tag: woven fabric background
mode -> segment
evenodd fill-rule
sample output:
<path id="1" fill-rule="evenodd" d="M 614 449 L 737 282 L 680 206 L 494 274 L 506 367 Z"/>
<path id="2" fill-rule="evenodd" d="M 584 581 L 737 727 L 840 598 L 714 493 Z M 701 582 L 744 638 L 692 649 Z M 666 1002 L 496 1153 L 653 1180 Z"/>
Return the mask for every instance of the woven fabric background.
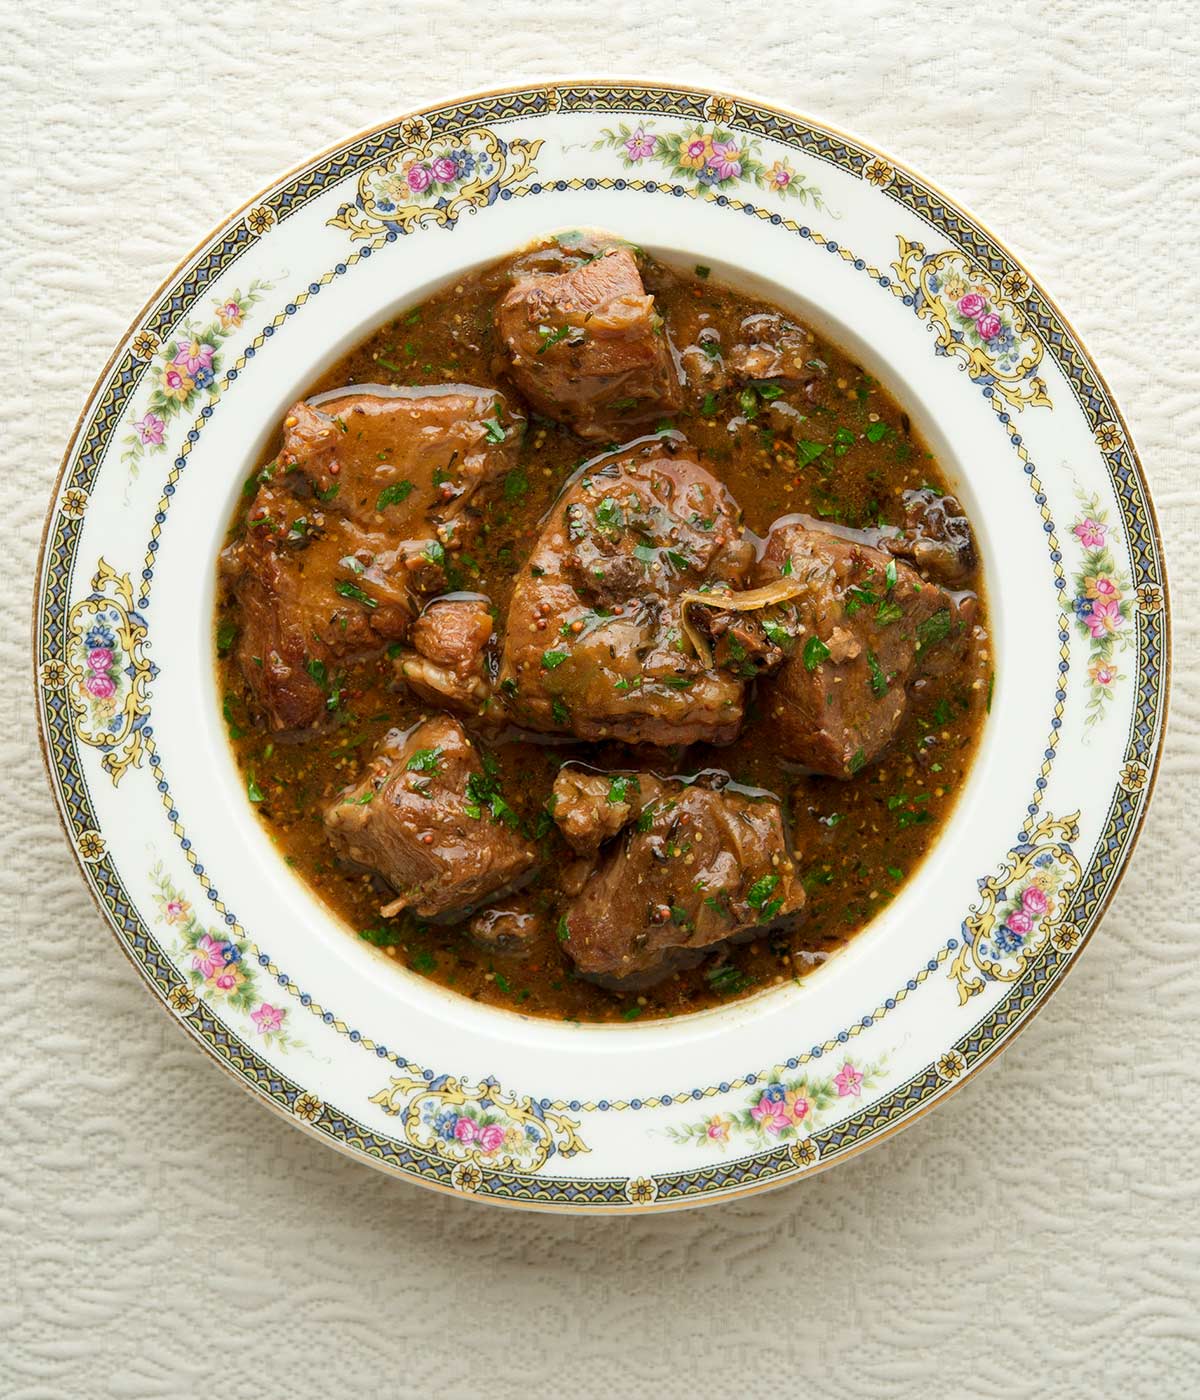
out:
<path id="1" fill-rule="evenodd" d="M 0 201 L 0 677 L 0 1396 L 10 1400 L 407 1396 L 906 1397 L 1180 1397 L 1200 1395 L 1200 1128 L 1197 809 L 1200 790 L 1200 435 L 1196 195 L 1200 172 L 1200 28 L 1194 6 L 1157 0 L 1063 0 L 968 8 L 901 0 L 807 6 L 698 0 L 520 0 L 516 3 L 192 0 L 187 4 L 0 0 Z M 1089 343 L 1130 419 L 1158 502 L 1172 565 L 1175 659 L 1173 721 L 1158 793 L 1133 868 L 1078 970 L 995 1067 L 893 1142 L 798 1187 L 697 1213 L 633 1220 L 526 1217 L 420 1193 L 336 1156 L 259 1108 L 155 1010 L 94 911 L 66 851 L 38 758 L 28 656 L 30 585 L 47 497 L 75 416 L 139 304 L 218 216 L 306 154 L 412 104 L 509 81 L 616 72 L 755 90 L 854 130 L 912 164 L 975 209 L 1040 274 Z"/>

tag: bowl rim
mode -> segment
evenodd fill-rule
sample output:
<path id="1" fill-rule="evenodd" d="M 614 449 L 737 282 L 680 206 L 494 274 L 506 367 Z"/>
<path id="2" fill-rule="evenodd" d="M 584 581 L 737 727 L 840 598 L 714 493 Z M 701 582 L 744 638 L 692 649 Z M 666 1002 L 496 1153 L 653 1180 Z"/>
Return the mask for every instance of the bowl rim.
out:
<path id="1" fill-rule="evenodd" d="M 626 75 L 595 76 L 570 73 L 456 92 L 399 111 L 336 140 L 277 172 L 240 203 L 226 210 L 158 282 L 119 336 L 84 399 L 50 489 L 35 568 L 31 615 L 31 666 L 35 696 L 38 691 L 40 590 L 56 501 L 83 428 L 109 374 L 136 329 L 193 259 L 230 225 L 279 186 L 350 145 L 386 131 L 409 117 L 428 117 L 449 106 L 561 87 L 652 89 L 747 103 L 840 137 L 912 177 L 1006 252 L 1071 334 L 1105 395 L 1124 436 L 1143 488 L 1147 520 L 1158 558 L 1163 602 L 1161 717 L 1157 742 L 1147 774 L 1144 799 L 1133 823 L 1123 860 L 1095 912 L 1079 949 L 1090 940 L 1108 911 L 1132 861 L 1156 789 L 1170 716 L 1173 662 L 1169 568 L 1159 519 L 1138 446 L 1122 409 L 1090 347 L 1032 267 L 964 203 L 910 165 L 855 132 L 744 87 L 735 91 L 702 82 Z M 829 1160 L 819 1159 L 801 1174 L 806 1180 L 893 1137 L 930 1111 L 993 1063 L 1043 1008 L 1078 960 L 1074 956 L 1009 1030 L 938 1093 L 861 1143 L 853 1143 Z M 472 1199 L 500 1208 L 554 1214 L 633 1215 L 700 1208 L 794 1184 L 797 1174 L 783 1174 L 725 1191 L 674 1200 L 586 1206 L 472 1195 Z M 57 817 L 85 889 L 120 950 L 138 973 L 138 982 L 174 1023 L 199 1042 L 196 1032 L 153 991 L 93 889 L 57 797 L 43 709 L 37 705 L 38 742 Z M 208 1054 L 252 1098 L 327 1147 L 394 1179 L 399 1175 L 384 1163 L 329 1136 L 256 1090 L 221 1057 Z M 461 1199 L 463 1192 L 424 1176 L 405 1174 L 403 1179 L 422 1188 Z"/>

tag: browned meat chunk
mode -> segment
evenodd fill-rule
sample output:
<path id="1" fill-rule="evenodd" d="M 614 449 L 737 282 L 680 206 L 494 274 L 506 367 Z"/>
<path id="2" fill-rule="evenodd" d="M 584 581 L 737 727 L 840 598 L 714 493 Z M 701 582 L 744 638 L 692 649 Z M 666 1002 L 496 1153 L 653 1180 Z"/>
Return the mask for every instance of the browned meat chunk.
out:
<path id="1" fill-rule="evenodd" d="M 975 613 L 972 597 L 956 598 L 919 576 L 911 566 L 852 537 L 789 522 L 773 527 L 754 579 L 760 585 L 785 577 L 802 588 L 794 600 L 794 619 L 780 624 L 794 630 L 796 642 L 787 661 L 767 687 L 762 714 L 784 757 L 802 762 L 818 772 L 846 779 L 879 756 L 901 725 L 908 702 L 908 688 L 940 646 L 948 647 L 965 634 Z"/>
<path id="2" fill-rule="evenodd" d="M 635 259 L 627 248 L 615 247 L 560 274 L 521 278 L 497 305 L 497 330 L 509 354 L 513 381 L 532 406 L 546 416 L 566 423 L 585 438 L 602 439 L 625 436 L 628 426 L 649 423 L 678 406 L 678 382 L 668 338 L 651 296 L 646 294 Z"/>
<path id="3" fill-rule="evenodd" d="M 602 852 L 600 862 L 566 912 L 563 945 L 582 976 L 619 990 L 635 990 L 650 986 L 673 971 L 693 966 L 730 940 L 746 937 L 798 911 L 804 904 L 804 891 L 788 850 L 780 805 L 774 797 L 695 784 L 661 783 L 657 797 L 644 805 L 636 822 Z"/>
<path id="4" fill-rule="evenodd" d="M 488 673 L 488 648 L 495 630 L 490 600 L 479 595 L 447 596 L 429 603 L 411 627 L 410 640 L 413 650 L 402 650 L 396 662 L 397 671 L 416 694 L 433 704 L 469 713 L 477 711 L 491 691 Z"/>
<path id="5" fill-rule="evenodd" d="M 656 800 L 662 791 L 659 780 L 647 774 L 604 772 L 566 763 L 559 771 L 553 787 L 551 808 L 554 819 L 568 843 L 583 856 L 594 853 L 602 843 L 618 833 L 627 823 L 640 815 L 644 807 Z"/>
<path id="6" fill-rule="evenodd" d="M 452 532 L 445 529 L 480 485 L 505 474 L 516 463 L 523 423 L 509 414 L 503 395 L 492 389 L 453 385 L 395 389 L 385 394 L 348 390 L 314 404 L 296 403 L 285 418 L 282 449 L 275 465 L 278 471 L 302 475 L 328 509 L 352 518 L 368 529 L 383 527 L 395 538 L 429 537 L 429 521 L 442 526 L 441 543 L 448 543 Z"/>
<path id="7" fill-rule="evenodd" d="M 923 576 L 950 588 L 962 588 L 970 578 L 977 562 L 975 546 L 969 522 L 955 497 L 938 495 L 934 490 L 923 488 L 905 492 L 905 525 L 898 535 L 883 538 L 881 547 L 898 556 L 909 560 Z"/>
<path id="8" fill-rule="evenodd" d="M 316 407 L 297 403 L 285 418 L 283 451 L 262 473 L 243 537 L 226 549 L 221 562 L 244 616 L 235 652 L 255 704 L 274 731 L 318 724 L 336 698 L 335 663 L 405 637 L 424 597 L 444 590 L 448 581 L 448 565 L 471 526 L 459 511 L 479 484 L 502 475 L 515 463 L 519 430 L 496 391 L 458 387 L 452 390 L 410 389 L 391 396 L 347 393 Z"/>
<path id="9" fill-rule="evenodd" d="M 810 402 L 820 402 L 828 372 L 824 362 L 817 357 L 816 342 L 811 332 L 775 313 L 762 313 L 746 317 L 741 326 L 741 338 L 728 353 L 725 364 L 733 378 L 742 382 L 776 380 L 800 386 Z"/>
<path id="10" fill-rule="evenodd" d="M 471 937 L 479 944 L 498 953 L 526 955 L 545 929 L 545 914 L 535 907 L 535 900 L 519 894 L 480 911 L 472 918 L 468 927 Z"/>
<path id="11" fill-rule="evenodd" d="M 337 853 L 354 864 L 378 872 L 397 893 L 382 909 L 386 918 L 406 908 L 425 918 L 459 914 L 521 881 L 535 863 L 535 851 L 508 825 L 506 807 L 499 818 L 487 801 L 494 779 L 457 720 L 442 715 L 419 724 L 406 735 L 395 731 L 384 741 L 359 781 L 338 797 L 324 813 L 325 829 Z"/>
<path id="12" fill-rule="evenodd" d="M 746 576 L 747 550 L 740 538 L 738 509 L 728 492 L 673 439 L 657 439 L 643 448 L 611 457 L 591 467 L 559 498 L 513 589 L 498 690 L 516 721 L 527 728 L 667 746 L 701 741 L 728 742 L 736 735 L 742 718 L 742 680 L 703 665 L 683 641 L 680 593 L 724 580 L 735 584 Z"/>

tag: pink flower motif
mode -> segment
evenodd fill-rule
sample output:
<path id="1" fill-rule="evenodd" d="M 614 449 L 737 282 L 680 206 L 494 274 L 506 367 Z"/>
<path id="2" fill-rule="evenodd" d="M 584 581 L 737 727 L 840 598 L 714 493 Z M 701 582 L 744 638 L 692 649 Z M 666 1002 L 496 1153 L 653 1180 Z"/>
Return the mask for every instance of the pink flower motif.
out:
<path id="1" fill-rule="evenodd" d="M 200 972 L 205 979 L 210 979 L 225 966 L 224 950 L 226 945 L 222 940 L 214 939 L 210 934 L 203 934 L 200 939 L 194 952 L 192 963 L 193 969 Z"/>
<path id="2" fill-rule="evenodd" d="M 162 369 L 162 390 L 166 396 L 181 402 L 185 400 L 195 387 L 195 379 L 180 368 L 170 364 Z"/>
<path id="3" fill-rule="evenodd" d="M 706 154 L 706 142 L 702 139 L 696 139 L 689 143 L 686 149 L 686 153 L 693 161 L 697 161 Z"/>
<path id="4" fill-rule="evenodd" d="M 164 912 L 167 922 L 173 924 L 184 922 L 189 912 L 190 907 L 186 901 L 178 900 L 170 900 L 165 905 Z"/>
<path id="5" fill-rule="evenodd" d="M 726 1115 L 715 1115 L 706 1125 L 706 1135 L 709 1140 L 723 1143 L 729 1141 L 731 1121 Z"/>
<path id="6" fill-rule="evenodd" d="M 89 694 L 98 699 L 109 699 L 116 693 L 116 686 L 107 674 L 100 672 L 89 672 L 83 681 L 83 685 Z"/>
<path id="7" fill-rule="evenodd" d="M 477 1139 L 478 1133 L 477 1125 L 471 1118 L 464 1115 L 459 1117 L 456 1122 L 454 1131 L 456 1139 L 468 1145 Z"/>
<path id="8" fill-rule="evenodd" d="M 713 141 L 712 152 L 708 160 L 708 165 L 716 174 L 720 181 L 740 176 L 741 172 L 740 152 L 735 141 L 721 142 Z"/>
<path id="9" fill-rule="evenodd" d="M 837 1089 L 839 1097 L 854 1096 L 860 1096 L 864 1075 L 849 1062 L 845 1062 L 842 1068 L 834 1078 L 834 1083 Z"/>
<path id="10" fill-rule="evenodd" d="M 199 371 L 211 369 L 215 347 L 195 340 L 180 342 L 173 363 L 182 367 L 188 375 L 195 376 Z"/>
<path id="11" fill-rule="evenodd" d="M 982 295 L 973 292 L 965 295 L 958 301 L 958 309 L 961 314 L 972 319 L 977 319 L 985 312 L 987 304 L 986 300 Z"/>
<path id="12" fill-rule="evenodd" d="M 1012 913 L 1005 921 L 1009 929 L 1014 933 L 1023 937 L 1029 933 L 1033 926 L 1033 922 L 1029 914 L 1021 910 Z"/>
<path id="13" fill-rule="evenodd" d="M 657 137 L 646 133 L 640 126 L 630 138 L 626 140 L 624 144 L 630 160 L 635 161 L 640 161 L 653 155 L 657 144 Z"/>
<path id="14" fill-rule="evenodd" d="M 264 1035 L 281 1030 L 285 1011 L 270 1004 L 264 1002 L 255 1011 L 251 1012 L 251 1018 L 260 1033 Z"/>
<path id="15" fill-rule="evenodd" d="M 153 413 L 148 413 L 134 424 L 143 445 L 159 446 L 163 443 L 166 423 L 162 418 Z"/>
<path id="16" fill-rule="evenodd" d="M 1089 668 L 1091 676 L 1096 683 L 1102 686 L 1110 686 L 1118 677 L 1118 670 L 1114 664 L 1102 661 L 1096 661 Z"/>
<path id="17" fill-rule="evenodd" d="M 980 336 L 984 341 L 989 341 L 999 335 L 1002 329 L 1002 323 L 998 315 L 994 313 L 988 313 L 978 318 L 977 329 Z"/>
<path id="18" fill-rule="evenodd" d="M 479 1129 L 478 1138 L 480 1148 L 485 1154 L 489 1154 L 499 1149 L 503 1145 L 505 1134 L 503 1128 L 496 1124 L 489 1124 Z"/>
<path id="19" fill-rule="evenodd" d="M 220 972 L 212 979 L 216 988 L 226 993 L 235 989 L 242 977 L 235 964 L 230 964 L 225 970 Z"/>
<path id="20" fill-rule="evenodd" d="M 112 667 L 114 659 L 113 652 L 108 648 L 101 648 L 92 649 L 87 655 L 87 664 L 90 669 L 97 672 L 106 672 Z"/>
<path id="21" fill-rule="evenodd" d="M 1048 904 L 1048 899 L 1044 890 L 1035 885 L 1031 885 L 1022 892 L 1022 906 L 1026 912 L 1035 917 L 1045 914 Z"/>
<path id="22" fill-rule="evenodd" d="M 418 164 L 413 164 L 406 173 L 405 178 L 409 188 L 414 194 L 419 194 L 427 190 L 432 180 L 432 174 L 428 167 Z"/>
<path id="23" fill-rule="evenodd" d="M 1093 603 L 1091 612 L 1085 615 L 1082 619 L 1087 626 L 1093 639 L 1098 639 L 1108 633 L 1117 631 L 1123 624 L 1119 602 L 1115 600 L 1098 600 Z"/>
<path id="24" fill-rule="evenodd" d="M 243 320 L 244 312 L 240 303 L 234 299 L 217 306 L 216 313 L 223 329 L 228 330 L 240 326 Z"/>
<path id="25" fill-rule="evenodd" d="M 455 179 L 458 173 L 458 166 L 456 161 L 448 156 L 440 156 L 433 160 L 431 167 L 433 177 L 440 183 L 447 183 Z"/>
<path id="26" fill-rule="evenodd" d="M 791 1119 L 786 1106 L 782 1101 L 773 1101 L 764 1095 L 751 1110 L 752 1117 L 757 1121 L 760 1128 L 773 1135 L 791 1126 Z"/>
<path id="27" fill-rule="evenodd" d="M 1090 518 L 1086 518 L 1073 527 L 1073 532 L 1084 546 L 1088 548 L 1099 548 L 1104 546 L 1107 526 Z"/>

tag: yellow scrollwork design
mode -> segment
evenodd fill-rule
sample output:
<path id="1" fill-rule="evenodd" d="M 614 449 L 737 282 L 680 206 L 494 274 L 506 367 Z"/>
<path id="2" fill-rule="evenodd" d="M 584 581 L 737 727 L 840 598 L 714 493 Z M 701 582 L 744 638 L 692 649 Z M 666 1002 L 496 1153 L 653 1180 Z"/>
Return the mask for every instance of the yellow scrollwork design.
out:
<path id="1" fill-rule="evenodd" d="M 424 223 L 452 224 L 462 213 L 484 207 L 496 201 L 501 191 L 534 173 L 534 161 L 543 141 L 516 138 L 506 141 L 484 128 L 475 128 L 449 136 L 433 137 L 426 123 L 409 123 L 400 128 L 403 147 L 359 176 L 356 202 L 342 205 L 327 224 L 347 231 L 352 239 L 367 239 L 395 226 L 408 233 Z"/>
<path id="2" fill-rule="evenodd" d="M 493 1080 L 485 1079 L 475 1086 L 448 1075 L 429 1081 L 402 1075 L 391 1080 L 389 1086 L 369 1099 L 389 1115 L 401 1117 L 405 1138 L 412 1144 L 457 1162 L 527 1172 L 538 1171 L 554 1153 L 567 1157 L 590 1150 L 578 1135 L 578 1122 L 562 1114 L 543 1110 L 534 1100 L 507 1093 Z"/>
<path id="3" fill-rule="evenodd" d="M 158 670 L 144 654 L 148 627 L 134 608 L 134 594 L 129 575 L 118 573 L 101 558 L 93 578 L 91 593 L 72 607 L 68 617 L 68 637 L 66 658 L 67 691 L 72 709 L 74 731 L 81 742 L 104 751 L 102 765 L 115 785 L 130 767 L 140 765 L 146 747 L 142 731 L 149 709 L 148 686 Z"/>
<path id="4" fill-rule="evenodd" d="M 1053 407 L 1043 378 L 1036 372 L 1043 356 L 1043 345 L 1011 290 L 1028 292 L 1027 282 L 1022 285 L 1009 276 L 999 283 L 992 275 L 974 266 L 963 252 L 953 248 L 927 257 L 924 245 L 898 236 L 899 258 L 891 265 L 901 283 L 913 297 L 916 314 L 927 321 L 944 353 L 956 357 L 972 378 L 988 382 L 1009 405 L 1019 410 L 1029 406 Z"/>
<path id="5" fill-rule="evenodd" d="M 1056 935 L 1069 926 L 1065 922 L 1072 896 L 1083 878 L 1080 865 L 1072 850 L 1072 844 L 1078 837 L 1078 812 L 1061 819 L 1046 815 L 1029 834 L 1028 842 L 1011 851 L 997 873 L 980 882 L 980 899 L 963 924 L 964 941 L 947 972 L 958 991 L 960 1006 L 984 989 L 987 980 L 1009 983 L 1018 981 L 1031 963 L 1051 941 L 1057 949 L 1064 941 Z"/>

